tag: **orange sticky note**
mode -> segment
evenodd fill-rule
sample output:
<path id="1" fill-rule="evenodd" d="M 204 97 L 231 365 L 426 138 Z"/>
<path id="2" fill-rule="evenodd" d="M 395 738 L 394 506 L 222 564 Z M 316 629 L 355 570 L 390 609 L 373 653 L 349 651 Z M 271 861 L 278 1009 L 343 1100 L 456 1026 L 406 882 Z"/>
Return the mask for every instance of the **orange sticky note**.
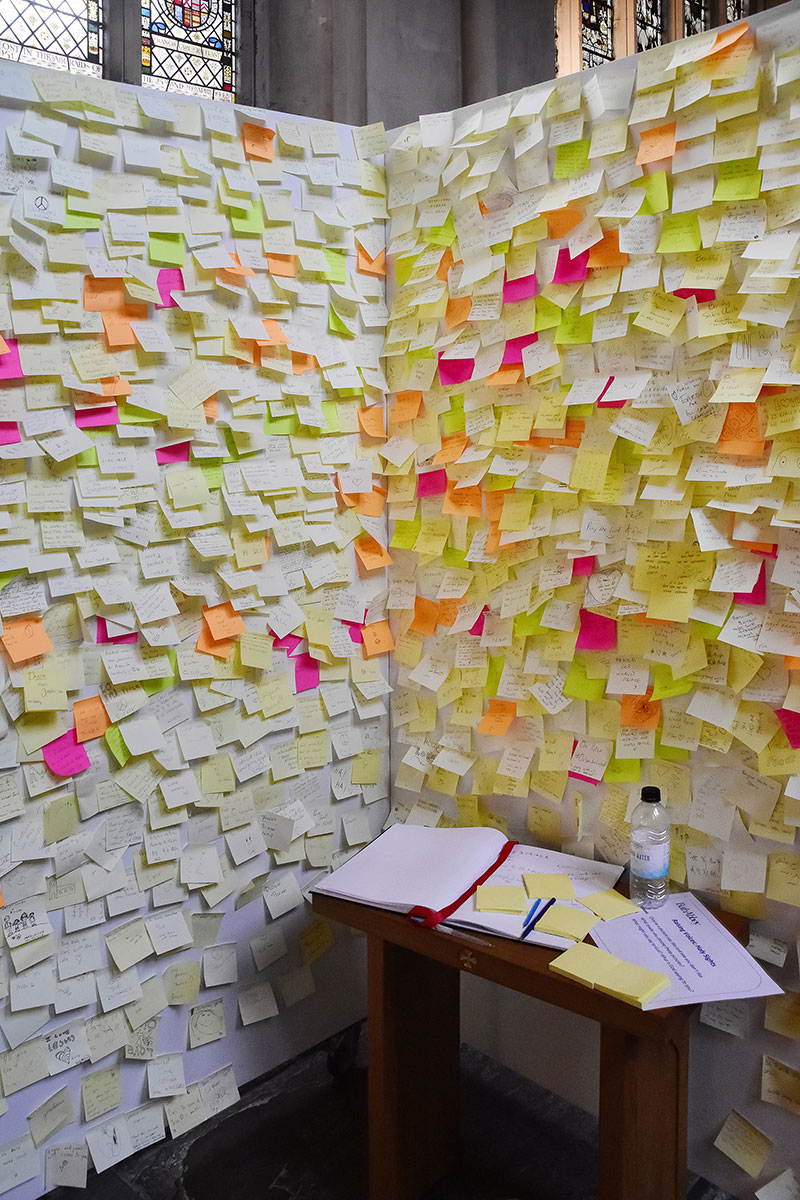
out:
<path id="1" fill-rule="evenodd" d="M 658 727 L 661 716 L 661 700 L 653 701 L 649 699 L 653 690 L 651 686 L 644 695 L 623 695 L 621 699 L 620 712 L 620 722 L 621 726 L 645 729 L 654 729 Z"/>
<path id="2" fill-rule="evenodd" d="M 262 322 L 264 325 L 267 335 L 266 343 L 270 345 L 284 345 L 288 344 L 288 337 L 275 319 L 264 318 Z"/>
<path id="3" fill-rule="evenodd" d="M 401 424 L 406 423 L 414 419 L 419 415 L 422 404 L 422 391 L 404 391 L 396 393 L 396 400 L 392 414 L 392 423 Z"/>
<path id="4" fill-rule="evenodd" d="M 358 409 L 358 418 L 362 431 L 369 437 L 384 439 L 386 438 L 384 411 L 382 406 L 377 405 Z"/>
<path id="5" fill-rule="evenodd" d="M 73 712 L 75 732 L 77 742 L 82 743 L 102 736 L 111 723 L 100 697 L 96 696 L 73 702 Z"/>
<path id="6" fill-rule="evenodd" d="M 747 21 L 744 22 L 722 31 L 717 34 L 713 45 L 711 53 L 715 53 L 736 42 L 747 32 L 749 27 Z"/>
<path id="7" fill-rule="evenodd" d="M 442 513 L 446 515 L 463 515 L 481 518 L 483 514 L 483 492 L 479 486 L 473 486 L 456 489 L 456 480 L 450 480 L 447 485 L 447 491 L 443 501 Z"/>
<path id="8" fill-rule="evenodd" d="M 495 736 L 502 736 L 506 734 L 516 716 L 516 702 L 491 698 L 489 702 L 489 708 L 482 718 L 477 728 L 479 733 L 483 733 Z"/>
<path id="9" fill-rule="evenodd" d="M 265 257 L 267 257 L 268 269 L 270 273 L 277 276 L 290 277 L 294 278 L 296 274 L 295 259 L 295 255 L 286 255 L 270 254 Z"/>
<path id="10" fill-rule="evenodd" d="M 362 629 L 362 638 L 365 656 L 370 657 L 391 651 L 395 644 L 387 619 L 366 625 Z"/>
<path id="11" fill-rule="evenodd" d="M 582 210 L 568 207 L 543 213 L 548 223 L 548 234 L 551 239 L 558 239 L 564 237 L 582 221 L 583 215 Z"/>
<path id="12" fill-rule="evenodd" d="M 424 598 L 416 595 L 414 609 L 414 617 L 409 628 L 411 632 L 417 632 L 427 636 L 432 636 L 435 632 L 438 620 L 439 606 L 437 601 Z"/>
<path id="13" fill-rule="evenodd" d="M 53 645 L 43 626 L 41 619 L 31 616 L 4 622 L 4 630 L 0 638 L 11 660 L 15 664 L 26 662 L 53 649 Z"/>
<path id="14" fill-rule="evenodd" d="M 244 122 L 241 131 L 243 148 L 246 158 L 269 162 L 273 161 L 274 153 L 274 141 L 275 131 L 266 127 L 250 122 Z"/>
<path id="15" fill-rule="evenodd" d="M 717 448 L 719 453 L 752 457 L 759 457 L 764 454 L 765 444 L 757 404 L 746 404 L 730 403 L 720 435 Z"/>
<path id="16" fill-rule="evenodd" d="M 673 157 L 676 147 L 676 122 L 671 122 L 661 126 L 642 131 L 637 156 L 637 164 L 641 165 Z"/>
<path id="17" fill-rule="evenodd" d="M 245 623 L 240 613 L 233 608 L 232 604 L 228 602 L 210 607 L 203 606 L 203 617 L 211 637 L 216 641 L 234 637 L 246 631 Z"/>
<path id="18" fill-rule="evenodd" d="M 225 660 L 229 657 L 236 640 L 232 637 L 224 637 L 216 640 L 212 637 L 207 627 L 203 625 L 195 643 L 195 648 L 197 652 Z"/>
<path id="19" fill-rule="evenodd" d="M 298 376 L 316 369 L 318 364 L 315 356 L 311 354 L 305 354 L 292 351 L 292 374 Z"/>
<path id="20" fill-rule="evenodd" d="M 385 250 L 382 250 L 375 259 L 370 259 L 359 243 L 357 246 L 357 273 L 379 277 L 386 275 Z"/>
<path id="21" fill-rule="evenodd" d="M 468 320 L 471 312 L 472 305 L 472 301 L 471 297 L 448 299 L 445 316 L 447 329 L 455 328 Z"/>
<path id="22" fill-rule="evenodd" d="M 124 308 L 126 299 L 124 280 L 116 278 L 96 278 L 92 276 L 84 276 L 83 304 L 86 311 L 97 311 L 101 312 L 118 311 Z"/>
<path id="23" fill-rule="evenodd" d="M 370 492 L 354 494 L 351 502 L 346 496 L 345 501 L 350 506 L 355 508 L 357 512 L 363 515 L 378 517 L 382 515 L 385 504 L 386 490 L 374 486 Z"/>
<path id="24" fill-rule="evenodd" d="M 469 437 L 463 433 L 456 433 L 443 436 L 441 440 L 441 447 L 432 460 L 433 465 L 442 465 L 454 462 L 460 457 L 469 444 Z"/>
<path id="25" fill-rule="evenodd" d="M 358 559 L 364 570 L 370 571 L 382 568 L 391 564 L 393 560 L 387 550 L 374 538 L 370 535 L 365 534 L 357 538 L 353 544 Z"/>
<path id="26" fill-rule="evenodd" d="M 628 254 L 619 250 L 619 228 L 605 230 L 601 241 L 591 247 L 587 264 L 588 268 L 600 268 L 627 265 L 629 258 Z"/>

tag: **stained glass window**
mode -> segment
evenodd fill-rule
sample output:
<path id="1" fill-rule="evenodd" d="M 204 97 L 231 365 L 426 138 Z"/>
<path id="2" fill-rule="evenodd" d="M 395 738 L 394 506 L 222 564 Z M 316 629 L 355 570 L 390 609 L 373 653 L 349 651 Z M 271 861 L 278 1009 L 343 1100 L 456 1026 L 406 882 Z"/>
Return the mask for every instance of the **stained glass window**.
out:
<path id="1" fill-rule="evenodd" d="M 581 23 L 582 68 L 597 66 L 612 60 L 614 56 L 613 35 L 613 0 L 581 0 Z"/>
<path id="2" fill-rule="evenodd" d="M 636 0 L 635 5 L 636 35 L 636 47 L 638 51 L 644 51 L 663 44 L 664 38 L 664 15 L 663 6 L 664 0 Z"/>
<path id="3" fill-rule="evenodd" d="M 689 36 L 710 29 L 712 25 L 710 0 L 684 0 L 684 35 Z"/>
<path id="4" fill-rule="evenodd" d="M 0 57 L 44 67 L 98 75 L 102 74 L 102 0 L 0 0 Z"/>
<path id="5" fill-rule="evenodd" d="M 142 84 L 153 88 L 232 101 L 235 96 L 236 29 L 234 0 L 142 0 Z"/>
<path id="6" fill-rule="evenodd" d="M 750 14 L 750 4 L 749 0 L 726 0 L 726 21 L 733 22 L 739 21 Z"/>

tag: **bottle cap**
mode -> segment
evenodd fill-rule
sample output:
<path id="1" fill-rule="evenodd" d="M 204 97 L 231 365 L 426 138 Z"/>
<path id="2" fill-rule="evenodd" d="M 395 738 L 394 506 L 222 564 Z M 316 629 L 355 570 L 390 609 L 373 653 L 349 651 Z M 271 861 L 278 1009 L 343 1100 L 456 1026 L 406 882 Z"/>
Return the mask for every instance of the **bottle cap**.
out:
<path id="1" fill-rule="evenodd" d="M 661 795 L 660 790 L 657 786 L 651 785 L 645 785 L 641 790 L 641 799 L 643 802 L 656 803 L 661 803 Z"/>

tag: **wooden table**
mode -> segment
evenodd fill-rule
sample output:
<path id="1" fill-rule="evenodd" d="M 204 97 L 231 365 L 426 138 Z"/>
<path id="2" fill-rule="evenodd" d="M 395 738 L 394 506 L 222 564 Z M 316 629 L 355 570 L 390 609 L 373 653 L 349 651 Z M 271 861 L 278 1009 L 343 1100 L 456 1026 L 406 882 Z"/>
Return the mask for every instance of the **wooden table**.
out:
<path id="1" fill-rule="evenodd" d="M 319 894 L 313 896 L 314 911 L 368 935 L 368 1056 L 369 1200 L 416 1200 L 457 1164 L 459 1133 L 460 972 L 478 976 L 601 1023 L 598 1176 L 598 1200 L 686 1200 L 689 1025 L 694 1006 L 642 1011 L 550 972 L 547 965 L 559 952 L 506 939 L 421 928 L 401 915 Z M 714 913 L 736 937 L 747 937 L 748 921 L 732 914 Z"/>

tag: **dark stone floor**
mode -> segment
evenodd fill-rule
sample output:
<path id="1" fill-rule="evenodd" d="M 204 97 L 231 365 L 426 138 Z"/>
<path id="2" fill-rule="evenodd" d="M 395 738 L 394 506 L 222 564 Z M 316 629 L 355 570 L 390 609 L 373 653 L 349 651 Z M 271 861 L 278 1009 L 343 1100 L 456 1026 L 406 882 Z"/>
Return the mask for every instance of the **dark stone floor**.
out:
<path id="1" fill-rule="evenodd" d="M 367 1200 L 365 1171 L 366 1143 L 366 1076 L 362 1044 L 353 1067 L 336 1079 L 329 1074 L 325 1048 L 310 1051 L 246 1092 L 238 1106 L 182 1138 L 157 1145 L 99 1177 L 90 1177 L 86 1200 Z M 591 1200 L 595 1196 L 594 1165 L 597 1126 L 595 1119 L 466 1046 L 462 1051 L 463 1154 L 458 1173 L 433 1189 L 425 1200 Z M 687 1200 L 726 1200 L 723 1195 L 702 1181 L 691 1181 Z"/>

